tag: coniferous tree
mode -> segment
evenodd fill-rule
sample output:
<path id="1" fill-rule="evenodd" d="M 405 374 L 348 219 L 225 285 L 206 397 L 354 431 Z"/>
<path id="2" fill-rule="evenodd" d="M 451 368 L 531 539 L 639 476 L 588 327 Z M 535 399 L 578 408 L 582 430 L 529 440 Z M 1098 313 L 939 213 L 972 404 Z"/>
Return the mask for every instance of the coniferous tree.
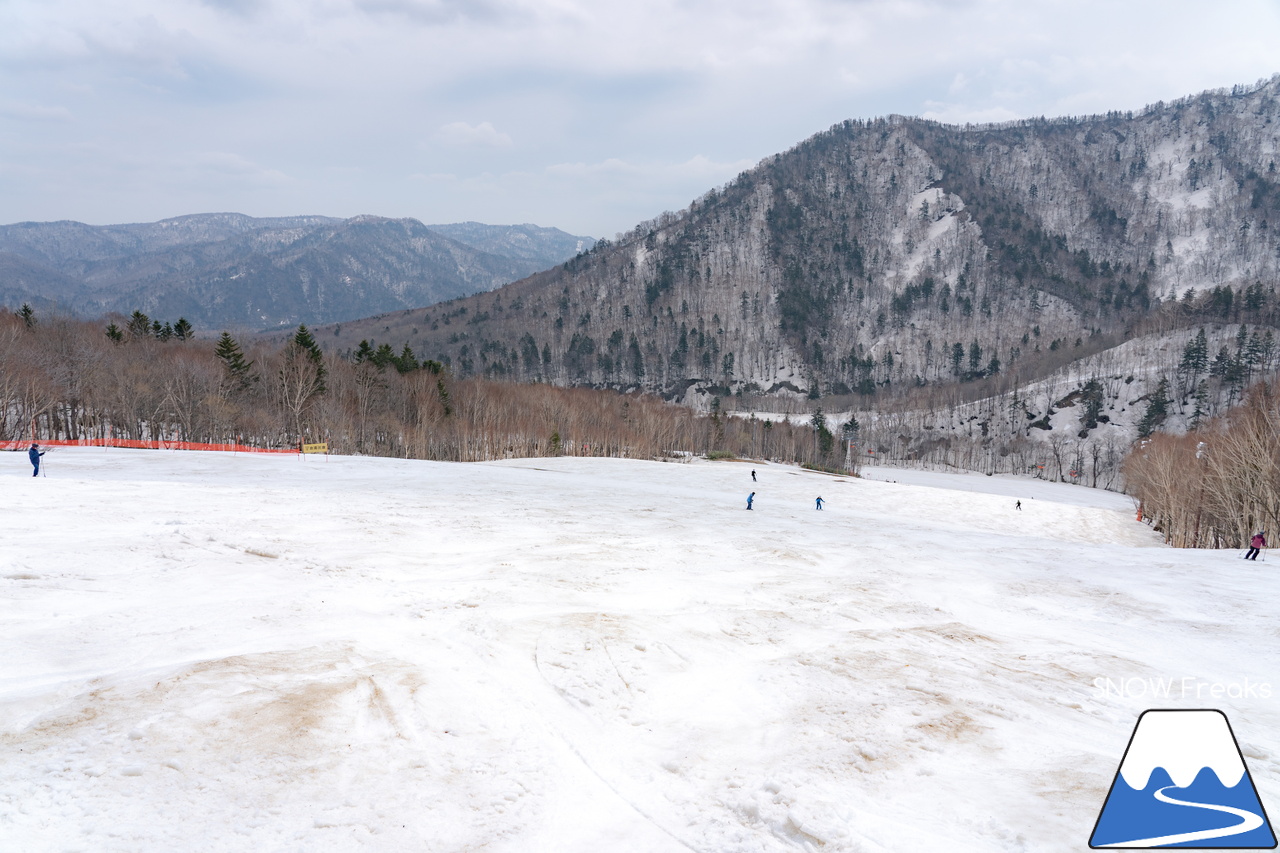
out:
<path id="1" fill-rule="evenodd" d="M 1184 383 L 1183 388 L 1188 391 L 1197 387 L 1199 378 L 1209 368 L 1208 347 L 1204 327 L 1201 327 L 1195 337 L 1189 340 L 1183 351 L 1183 355 L 1178 368 L 1178 373 Z"/>
<path id="2" fill-rule="evenodd" d="M 172 327 L 173 336 L 179 340 L 188 340 L 193 336 L 194 330 L 192 324 L 183 317 L 180 317 L 178 321 Z"/>
<path id="3" fill-rule="evenodd" d="M 24 324 L 27 329 L 33 329 L 36 323 L 35 312 L 28 303 L 24 303 L 21 307 L 15 314 Z"/>
<path id="4" fill-rule="evenodd" d="M 1102 383 L 1095 377 L 1088 380 L 1082 390 L 1081 399 L 1083 406 L 1081 414 L 1081 437 L 1085 436 L 1091 430 L 1097 427 L 1099 418 L 1104 404 L 1104 397 Z"/>
<path id="5" fill-rule="evenodd" d="M 1194 398 L 1195 405 L 1189 425 L 1190 429 L 1194 430 L 1199 428 L 1203 419 L 1208 413 L 1208 409 L 1209 393 L 1207 380 L 1201 380 L 1197 385 Z"/>
<path id="6" fill-rule="evenodd" d="M 406 343 L 400 355 L 395 358 L 393 362 L 398 372 L 403 374 L 419 368 L 419 361 L 408 344 Z"/>
<path id="7" fill-rule="evenodd" d="M 1168 380 L 1162 377 L 1155 391 L 1150 395 L 1147 410 L 1137 426 L 1137 433 L 1140 438 L 1150 437 L 1158 427 L 1162 425 L 1167 418 L 1169 401 L 1168 396 Z"/>
<path id="8" fill-rule="evenodd" d="M 119 343 L 123 341 L 124 337 L 123 333 L 115 323 L 110 323 L 105 331 L 106 336 L 115 343 Z"/>
<path id="9" fill-rule="evenodd" d="M 307 434 L 308 416 L 317 397 L 324 394 L 327 390 L 325 380 L 326 372 L 323 362 L 323 355 L 314 338 L 304 325 L 300 325 L 297 332 L 287 345 L 283 354 L 283 363 L 277 376 L 282 404 L 292 420 L 295 441 L 304 442 Z"/>
<path id="10" fill-rule="evenodd" d="M 825 414 L 818 407 L 809 421 L 816 433 L 815 438 L 819 455 L 824 458 L 830 455 L 834 448 L 834 436 L 828 427 Z"/>
<path id="11" fill-rule="evenodd" d="M 382 343 L 374 352 L 370 359 L 371 363 L 380 369 L 384 369 L 395 362 L 396 357 L 390 345 L 386 343 Z"/>
<path id="12" fill-rule="evenodd" d="M 324 380 L 326 372 L 323 362 L 323 354 L 314 337 L 304 324 L 300 324 L 290 344 L 297 354 L 304 356 L 314 365 L 319 382 L 318 394 L 324 392 Z"/>
<path id="13" fill-rule="evenodd" d="M 126 328 L 131 338 L 136 339 L 151 336 L 152 332 L 152 321 L 147 315 L 139 310 L 135 310 L 130 317 Z"/>
<path id="14" fill-rule="evenodd" d="M 222 362 L 231 387 L 241 389 L 248 385 L 252 380 L 251 373 L 253 362 L 246 361 L 244 354 L 239 345 L 228 332 L 224 331 L 221 336 L 215 348 L 215 354 Z"/>

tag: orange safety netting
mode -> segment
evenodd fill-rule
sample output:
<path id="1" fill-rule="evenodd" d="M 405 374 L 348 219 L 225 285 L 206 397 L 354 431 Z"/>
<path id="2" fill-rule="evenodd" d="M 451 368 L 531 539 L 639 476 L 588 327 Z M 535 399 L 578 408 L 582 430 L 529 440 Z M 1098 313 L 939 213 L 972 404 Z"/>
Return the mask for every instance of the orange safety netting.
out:
<path id="1" fill-rule="evenodd" d="M 93 439 L 66 440 L 62 439 L 39 440 L 41 447 L 113 447 L 138 449 L 193 450 L 256 453 L 283 453 L 296 454 L 300 453 L 299 448 L 261 448 L 238 444 L 222 444 L 161 440 L 155 441 L 106 438 Z M 24 450 L 30 447 L 32 441 L 0 441 L 0 450 Z"/>

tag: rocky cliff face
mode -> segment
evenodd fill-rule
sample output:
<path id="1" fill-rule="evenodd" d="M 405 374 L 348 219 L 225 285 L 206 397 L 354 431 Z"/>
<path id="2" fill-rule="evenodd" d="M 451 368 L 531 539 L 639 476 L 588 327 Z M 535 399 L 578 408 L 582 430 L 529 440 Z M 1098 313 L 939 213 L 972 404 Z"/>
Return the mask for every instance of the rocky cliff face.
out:
<path id="1" fill-rule="evenodd" d="M 1255 86 L 1208 93 L 1135 113 L 961 128 L 908 118 L 844 122 L 763 163 L 675 214 L 666 214 L 555 269 L 490 293 L 413 312 L 343 325 L 338 347 L 369 337 L 448 361 L 460 373 L 649 389 L 680 398 L 695 390 L 788 392 L 884 399 L 910 388 L 953 386 L 1017 374 L 1026 382 L 1079 355 L 1091 355 L 1162 323 L 1277 322 L 1275 287 L 1280 271 L 1280 77 Z"/>

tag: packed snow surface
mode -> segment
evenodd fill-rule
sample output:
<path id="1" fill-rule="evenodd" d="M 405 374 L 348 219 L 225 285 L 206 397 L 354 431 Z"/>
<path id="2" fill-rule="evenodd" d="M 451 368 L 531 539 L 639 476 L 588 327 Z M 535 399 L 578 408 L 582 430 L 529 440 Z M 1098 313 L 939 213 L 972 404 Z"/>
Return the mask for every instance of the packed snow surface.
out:
<path id="1" fill-rule="evenodd" d="M 1280 812 L 1280 683 L 1276 563 L 1237 560 L 1238 552 L 1166 549 L 1123 496 L 1031 480 L 876 469 L 860 480 L 759 463 L 678 463 L 572 458 L 457 464 L 370 459 L 88 449 L 63 449 L 46 456 L 47 477 L 32 478 L 24 454 L 5 454 L 0 576 L 0 849 L 16 851 L 622 851 L 1083 851 L 1139 714 L 1148 707 L 1222 708 L 1230 720 L 1264 804 Z"/>

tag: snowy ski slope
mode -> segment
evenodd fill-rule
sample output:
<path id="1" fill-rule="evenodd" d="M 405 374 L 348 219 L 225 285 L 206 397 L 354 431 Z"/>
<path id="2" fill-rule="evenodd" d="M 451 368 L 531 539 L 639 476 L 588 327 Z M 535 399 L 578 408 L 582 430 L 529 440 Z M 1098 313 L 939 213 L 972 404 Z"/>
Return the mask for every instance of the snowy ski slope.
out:
<path id="1" fill-rule="evenodd" d="M 48 477 L 32 479 L 24 454 L 4 454 L 0 542 L 0 849 L 8 851 L 462 851 L 588 853 L 811 851 L 1083 851 L 1138 714 L 1147 707 L 1221 707 L 1230 718 L 1265 806 L 1280 812 L 1280 660 L 1275 562 L 1246 563 L 1236 553 L 1165 549 L 1123 496 L 1037 481 L 869 468 L 861 481 L 763 464 L 557 458 L 468 465 L 367 458 L 296 458 L 71 448 L 46 456 Z"/>

